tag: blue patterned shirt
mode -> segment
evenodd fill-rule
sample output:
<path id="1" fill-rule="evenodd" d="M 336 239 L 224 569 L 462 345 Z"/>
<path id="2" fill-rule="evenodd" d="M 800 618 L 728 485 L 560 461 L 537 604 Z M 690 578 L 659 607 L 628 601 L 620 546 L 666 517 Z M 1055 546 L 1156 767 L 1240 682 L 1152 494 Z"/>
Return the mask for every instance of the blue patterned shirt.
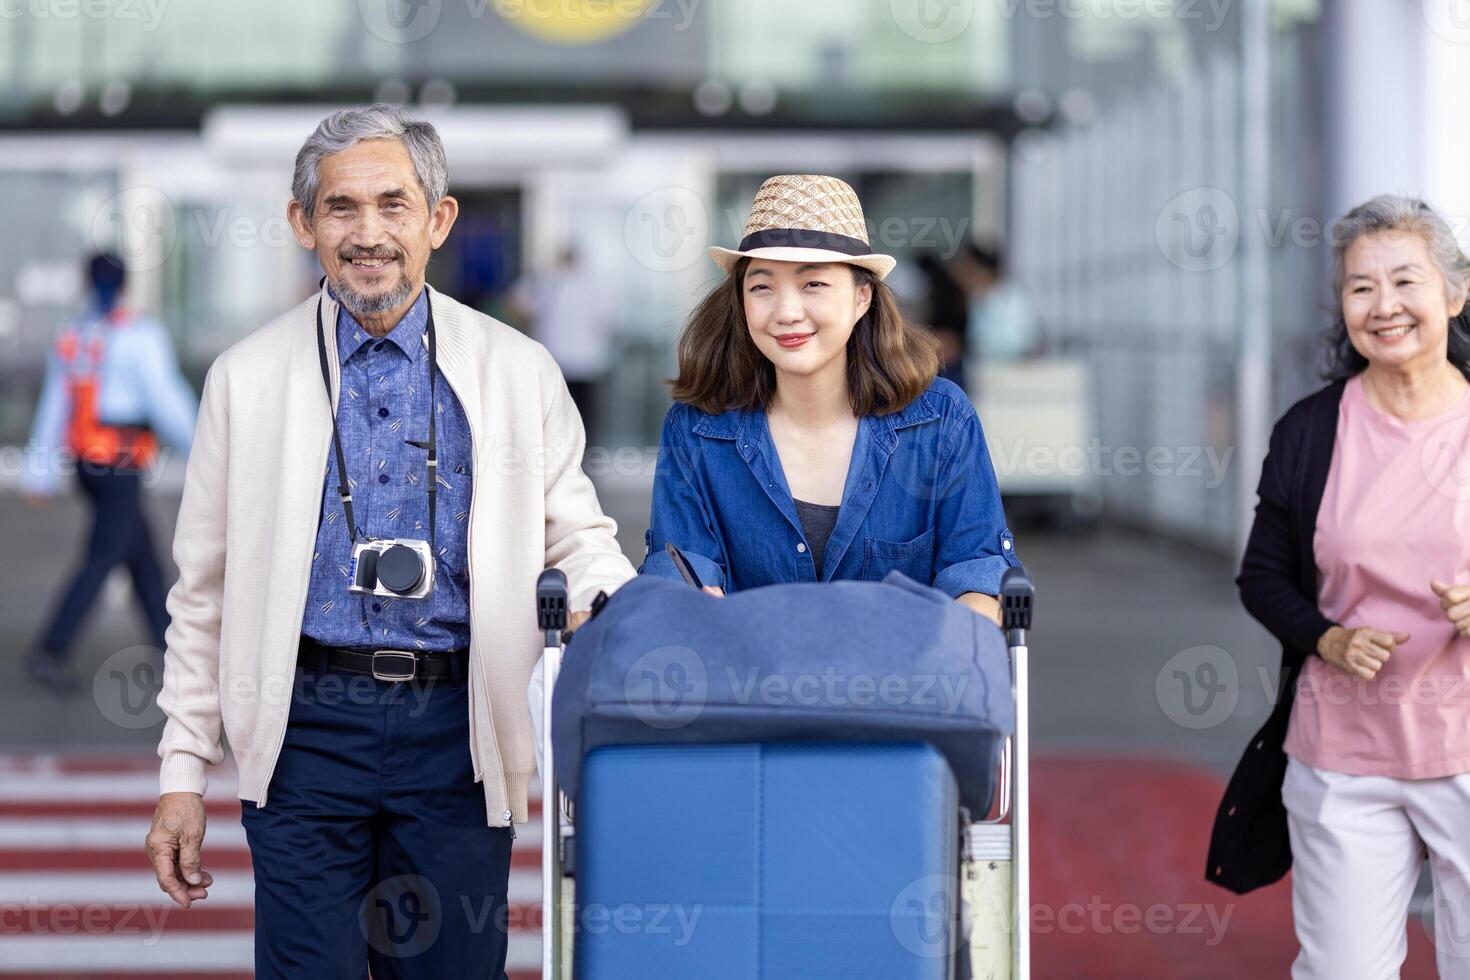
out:
<path id="1" fill-rule="evenodd" d="M 435 581 L 431 596 L 421 599 L 353 595 L 347 591 L 351 544 L 339 495 L 335 450 L 329 450 L 302 632 L 329 646 L 449 651 L 469 646 L 467 536 L 472 474 L 472 443 L 468 422 L 460 402 L 440 371 L 437 376 L 438 477 Z M 373 338 L 344 308 L 336 324 L 341 376 L 337 418 L 360 537 L 429 539 L 428 498 L 425 489 L 427 452 L 403 440 L 427 440 L 429 401 L 426 294 L 422 290 L 412 308 L 385 338 Z"/>

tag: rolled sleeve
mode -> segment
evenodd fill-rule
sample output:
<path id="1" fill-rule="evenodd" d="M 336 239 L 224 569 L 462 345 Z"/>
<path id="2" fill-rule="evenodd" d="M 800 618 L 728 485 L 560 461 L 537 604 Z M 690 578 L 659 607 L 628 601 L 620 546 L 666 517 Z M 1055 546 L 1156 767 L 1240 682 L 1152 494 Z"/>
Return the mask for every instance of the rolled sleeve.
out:
<path id="1" fill-rule="evenodd" d="M 667 414 L 661 435 L 652 498 L 650 526 L 645 534 L 646 556 L 638 573 L 681 579 L 664 547 L 671 541 L 687 558 L 703 584 L 727 588 L 726 560 L 709 504 L 697 479 L 697 463 L 682 432 L 685 410 L 677 404 Z"/>
<path id="2" fill-rule="evenodd" d="M 999 594 L 1002 578 L 1007 568 L 1016 567 L 1021 563 L 1015 557 L 1014 539 L 1009 530 L 1003 530 L 1000 537 L 999 553 L 958 562 L 943 568 L 935 577 L 934 587 L 954 597 L 970 592 L 980 593 L 994 596 Z"/>
<path id="3" fill-rule="evenodd" d="M 997 596 L 1005 569 L 1019 566 L 1013 534 L 1006 526 L 1002 501 L 981 425 L 972 407 L 968 409 L 957 421 L 940 459 L 941 491 L 937 507 L 937 541 L 935 587 L 957 598 L 968 591 Z"/>
<path id="4" fill-rule="evenodd" d="M 645 542 L 648 548 L 648 554 L 639 570 L 639 575 L 650 575 L 680 581 L 684 580 L 665 548 L 653 549 L 652 544 L 653 530 L 649 529 L 645 534 Z M 726 583 L 723 569 L 715 562 L 701 554 L 680 548 L 681 552 L 687 560 L 702 585 L 713 585 L 723 589 Z"/>

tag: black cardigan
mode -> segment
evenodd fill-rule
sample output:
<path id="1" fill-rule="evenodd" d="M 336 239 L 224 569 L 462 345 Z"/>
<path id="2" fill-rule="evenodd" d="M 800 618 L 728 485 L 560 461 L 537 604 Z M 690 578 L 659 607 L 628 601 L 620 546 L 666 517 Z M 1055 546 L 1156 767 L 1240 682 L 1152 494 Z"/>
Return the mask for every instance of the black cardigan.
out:
<path id="1" fill-rule="evenodd" d="M 1313 541 L 1318 513 L 1330 468 L 1344 383 L 1339 381 L 1294 404 L 1274 427 L 1258 488 L 1258 504 L 1237 583 L 1245 608 L 1283 644 L 1275 707 L 1267 721 L 1251 741 L 1230 780 L 1216 816 L 1209 849 L 1205 878 L 1240 894 L 1279 880 L 1289 870 L 1292 860 L 1281 787 L 1288 761 L 1283 749 L 1298 676 L 1308 656 L 1315 655 L 1316 642 L 1333 623 L 1319 611 Z"/>

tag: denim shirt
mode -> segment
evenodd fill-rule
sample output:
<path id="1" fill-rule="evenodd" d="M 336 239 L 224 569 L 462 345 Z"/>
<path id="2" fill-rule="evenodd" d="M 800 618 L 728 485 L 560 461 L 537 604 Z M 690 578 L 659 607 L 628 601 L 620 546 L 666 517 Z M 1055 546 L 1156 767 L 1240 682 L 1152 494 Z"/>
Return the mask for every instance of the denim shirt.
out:
<path id="1" fill-rule="evenodd" d="M 418 599 L 355 595 L 346 590 L 352 548 L 339 495 L 335 449 L 329 451 L 302 633 L 328 646 L 451 651 L 469 646 L 467 536 L 471 486 L 471 434 L 463 408 L 440 370 L 436 377 L 438 469 L 435 584 L 429 597 Z M 416 303 L 385 338 L 374 338 L 342 309 L 336 325 L 341 374 L 337 419 L 360 537 L 428 539 L 428 499 L 425 488 L 427 452 L 403 440 L 427 440 L 429 402 L 426 291 L 421 291 Z"/>
<path id="2" fill-rule="evenodd" d="M 979 420 L 962 389 L 941 377 L 900 412 L 860 418 L 837 520 L 826 547 L 822 580 L 878 580 L 895 570 L 956 597 L 968 591 L 997 595 L 1004 570 L 1019 564 Z M 719 585 L 728 592 L 771 584 L 817 581 L 814 563 L 763 411 L 733 410 L 714 416 L 677 402 L 667 414 L 662 431 L 642 573 L 679 578 L 664 544 L 672 541 L 686 556 L 705 585 Z"/>

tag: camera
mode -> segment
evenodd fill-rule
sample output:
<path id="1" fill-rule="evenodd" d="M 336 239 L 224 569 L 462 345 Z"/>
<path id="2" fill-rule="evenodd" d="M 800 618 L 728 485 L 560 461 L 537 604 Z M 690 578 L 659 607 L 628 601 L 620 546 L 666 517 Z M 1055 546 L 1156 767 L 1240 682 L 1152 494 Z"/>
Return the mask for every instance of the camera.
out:
<path id="1" fill-rule="evenodd" d="M 418 599 L 428 597 L 432 589 L 434 561 L 429 543 L 421 540 L 401 539 L 371 539 L 355 543 L 348 571 L 348 591 L 353 594 Z"/>

